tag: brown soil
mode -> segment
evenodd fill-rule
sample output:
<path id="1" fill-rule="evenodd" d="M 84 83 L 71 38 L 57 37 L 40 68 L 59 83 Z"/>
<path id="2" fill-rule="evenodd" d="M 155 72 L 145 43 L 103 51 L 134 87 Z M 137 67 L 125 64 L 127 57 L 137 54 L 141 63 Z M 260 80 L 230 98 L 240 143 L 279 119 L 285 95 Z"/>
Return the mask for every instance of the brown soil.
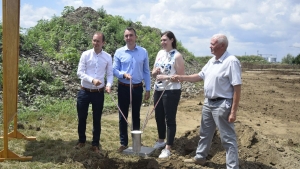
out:
<path id="1" fill-rule="evenodd" d="M 242 95 L 236 122 L 235 123 L 239 147 L 240 169 L 293 169 L 300 168 L 300 105 L 300 72 L 294 71 L 271 70 L 263 71 L 249 71 L 243 72 L 243 76 Z M 174 146 L 169 159 L 165 160 L 161 160 L 157 158 L 159 152 L 156 151 L 150 158 L 141 158 L 136 162 L 125 162 L 120 159 L 111 159 L 105 154 L 101 155 L 100 160 L 92 161 L 88 168 L 129 168 L 140 169 L 144 168 L 177 169 L 190 169 L 194 168 L 213 169 L 226 168 L 225 159 L 225 152 L 221 145 L 218 131 L 216 131 L 208 158 L 208 163 L 204 167 L 191 164 L 184 164 L 183 159 L 194 157 L 196 148 L 199 140 L 199 129 L 203 96 L 201 91 L 201 94 L 195 98 L 189 99 L 181 99 L 177 116 L 178 128 Z M 149 126 L 155 126 L 155 120 L 149 120 Z M 146 112 L 146 107 L 141 110 Z"/>

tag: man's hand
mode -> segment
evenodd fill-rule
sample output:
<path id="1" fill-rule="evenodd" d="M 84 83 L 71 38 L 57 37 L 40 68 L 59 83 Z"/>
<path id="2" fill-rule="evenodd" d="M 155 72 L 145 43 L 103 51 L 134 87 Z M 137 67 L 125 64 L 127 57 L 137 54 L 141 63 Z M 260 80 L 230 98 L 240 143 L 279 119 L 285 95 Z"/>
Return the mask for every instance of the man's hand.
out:
<path id="1" fill-rule="evenodd" d="M 124 73 L 123 75 L 123 79 L 124 78 L 128 80 L 132 78 L 130 74 Z"/>
<path id="2" fill-rule="evenodd" d="M 150 91 L 146 91 L 144 95 L 144 100 L 148 100 L 150 97 Z"/>
<path id="3" fill-rule="evenodd" d="M 102 82 L 101 81 L 97 79 L 93 79 L 92 81 L 93 85 L 98 86 L 102 84 Z"/>
<path id="4" fill-rule="evenodd" d="M 232 112 L 231 112 L 228 118 L 228 122 L 231 123 L 233 123 L 236 119 L 236 114 Z"/>
<path id="5" fill-rule="evenodd" d="M 106 91 L 107 93 L 111 93 L 111 87 L 110 86 L 106 86 Z"/>
<path id="6" fill-rule="evenodd" d="M 173 75 L 171 78 L 172 83 L 173 82 L 177 82 L 175 81 L 179 82 L 182 82 L 181 76 L 179 75 Z"/>

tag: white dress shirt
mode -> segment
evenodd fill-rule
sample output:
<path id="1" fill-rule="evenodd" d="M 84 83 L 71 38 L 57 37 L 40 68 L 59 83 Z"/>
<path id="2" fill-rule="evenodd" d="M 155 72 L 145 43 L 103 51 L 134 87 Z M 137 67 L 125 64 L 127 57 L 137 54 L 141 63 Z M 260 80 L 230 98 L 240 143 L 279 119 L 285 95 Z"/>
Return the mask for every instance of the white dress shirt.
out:
<path id="1" fill-rule="evenodd" d="M 86 88 L 91 89 L 98 89 L 104 87 L 105 85 L 104 77 L 106 76 L 107 81 L 106 86 L 112 86 L 113 81 L 112 56 L 106 52 L 102 50 L 100 53 L 96 54 L 93 48 L 82 53 L 79 63 L 77 72 L 77 76 L 81 79 L 81 85 Z M 92 81 L 93 79 L 97 79 L 101 81 L 101 85 L 97 86 L 93 85 Z"/>

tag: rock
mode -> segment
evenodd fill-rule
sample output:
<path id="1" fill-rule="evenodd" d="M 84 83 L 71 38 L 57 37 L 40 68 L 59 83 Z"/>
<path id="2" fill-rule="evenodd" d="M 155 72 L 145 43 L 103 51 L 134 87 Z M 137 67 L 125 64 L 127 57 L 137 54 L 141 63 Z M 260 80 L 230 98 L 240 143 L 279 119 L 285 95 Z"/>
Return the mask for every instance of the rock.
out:
<path id="1" fill-rule="evenodd" d="M 20 129 L 25 129 L 25 126 L 21 123 L 17 123 L 17 128 Z"/>
<path id="2" fill-rule="evenodd" d="M 290 146 L 294 146 L 294 143 L 292 139 L 288 139 L 288 145 Z"/>
<path id="3" fill-rule="evenodd" d="M 249 157 L 248 159 L 247 157 L 247 161 L 254 162 L 257 160 L 253 157 Z"/>
<path id="4" fill-rule="evenodd" d="M 280 147 L 276 149 L 280 152 L 284 152 L 286 150 L 282 147 Z"/>

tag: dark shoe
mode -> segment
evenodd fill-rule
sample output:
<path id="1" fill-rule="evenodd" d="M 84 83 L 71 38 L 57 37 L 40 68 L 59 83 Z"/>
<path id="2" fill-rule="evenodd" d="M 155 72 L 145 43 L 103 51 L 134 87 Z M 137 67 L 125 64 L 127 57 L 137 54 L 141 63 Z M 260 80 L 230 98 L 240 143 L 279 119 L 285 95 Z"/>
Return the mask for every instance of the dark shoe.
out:
<path id="1" fill-rule="evenodd" d="M 206 160 L 204 159 L 197 159 L 193 158 L 191 159 L 186 159 L 185 158 L 184 163 L 192 163 L 197 164 L 203 166 L 206 164 Z"/>
<path id="2" fill-rule="evenodd" d="M 91 150 L 96 153 L 100 153 L 100 150 L 98 146 L 93 146 L 92 145 Z"/>
<path id="3" fill-rule="evenodd" d="M 118 149 L 117 151 L 121 153 L 122 152 L 124 152 L 122 151 L 128 148 L 128 146 L 125 146 L 121 145 Z"/>
<path id="4" fill-rule="evenodd" d="M 78 149 L 83 148 L 85 145 L 85 143 L 79 143 L 81 142 L 77 143 L 77 145 L 73 148 Z"/>

